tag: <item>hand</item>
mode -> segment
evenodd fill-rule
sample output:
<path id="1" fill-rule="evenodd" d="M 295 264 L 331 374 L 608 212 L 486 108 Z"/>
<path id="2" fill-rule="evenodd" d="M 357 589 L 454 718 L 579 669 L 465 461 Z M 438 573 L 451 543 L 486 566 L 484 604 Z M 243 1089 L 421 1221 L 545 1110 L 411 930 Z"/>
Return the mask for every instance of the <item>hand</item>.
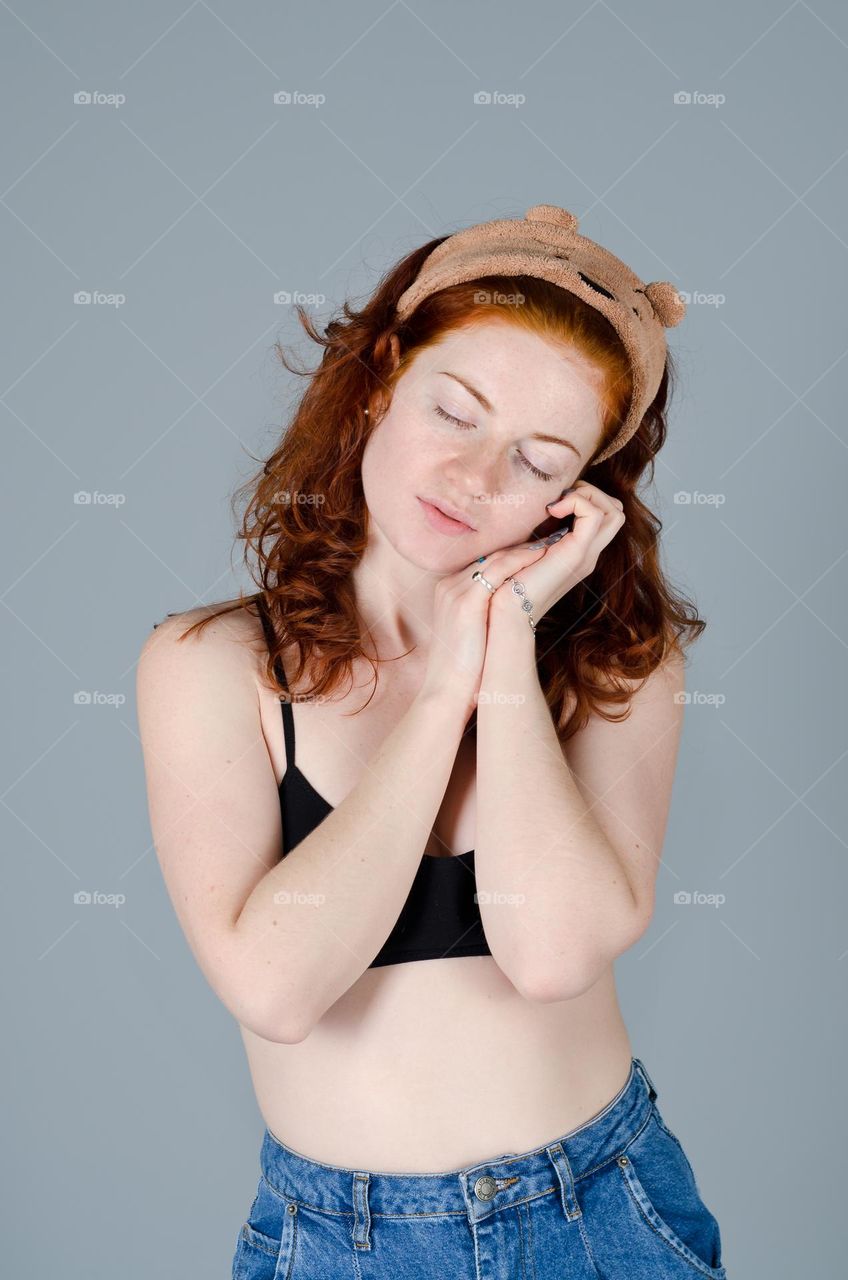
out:
<path id="1" fill-rule="evenodd" d="M 527 559 L 518 568 L 510 570 L 525 586 L 526 598 L 533 603 L 532 618 L 537 624 L 547 611 L 575 585 L 594 571 L 601 552 L 625 522 L 622 501 L 608 495 L 596 486 L 582 480 L 548 508 L 551 514 L 560 520 L 574 512 L 574 523 L 571 531 L 563 533 L 559 540 L 543 548 L 541 558 L 537 557 L 537 539 L 523 544 Z M 496 615 L 513 609 L 517 615 L 521 612 L 519 602 L 508 598 L 512 593 L 512 583 L 507 583 L 499 587 L 491 602 Z"/>
<path id="2" fill-rule="evenodd" d="M 494 551 L 482 563 L 476 562 L 440 579 L 435 587 L 433 633 L 422 690 L 424 695 L 450 688 L 463 702 L 467 720 L 476 709 L 486 654 L 490 606 L 506 579 L 545 557 L 545 548 L 529 549 L 527 543 Z M 477 569 L 497 589 L 493 594 L 483 583 L 471 577 Z"/>

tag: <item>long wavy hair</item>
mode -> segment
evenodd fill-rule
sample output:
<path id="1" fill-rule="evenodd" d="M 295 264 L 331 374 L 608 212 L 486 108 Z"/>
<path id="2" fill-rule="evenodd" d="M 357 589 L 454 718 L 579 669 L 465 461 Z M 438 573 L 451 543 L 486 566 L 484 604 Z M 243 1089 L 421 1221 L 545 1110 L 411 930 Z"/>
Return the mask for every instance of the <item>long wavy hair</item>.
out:
<path id="1" fill-rule="evenodd" d="M 360 311 L 345 302 L 340 315 L 318 333 L 303 306 L 296 307 L 299 320 L 308 336 L 325 350 L 315 371 L 291 366 L 279 341 L 274 348 L 286 370 L 309 380 L 289 424 L 262 469 L 236 491 L 234 503 L 247 499 L 237 536 L 257 592 L 218 604 L 184 633 L 183 639 L 223 614 L 244 608 L 262 621 L 268 648 L 265 676 L 272 687 L 287 694 L 309 676 L 297 698 L 330 697 L 351 674 L 356 657 L 369 661 L 377 678 L 376 659 L 364 651 L 351 573 L 368 545 L 368 515 L 361 478 L 361 463 L 367 440 L 390 404 L 394 385 L 418 353 L 453 330 L 489 318 L 528 329 L 547 340 L 576 348 L 604 372 L 603 433 L 595 453 L 600 453 L 625 417 L 631 389 L 629 365 L 614 328 L 600 313 L 569 292 L 538 278 L 491 276 L 447 288 L 424 299 L 405 322 L 398 322 L 394 305 L 443 236 L 419 247 L 388 272 Z M 669 586 L 660 564 L 659 535 L 663 524 L 638 497 L 637 488 L 646 478 L 653 481 L 654 461 L 667 435 L 666 413 L 675 371 L 670 353 L 658 392 L 634 436 L 605 462 L 584 467 L 582 476 L 622 502 L 627 521 L 602 552 L 594 571 L 557 602 L 537 624 L 537 669 L 546 701 L 564 739 L 586 724 L 592 711 L 615 722 L 625 717 L 633 686 L 646 679 L 673 647 L 680 651 L 706 628 L 692 604 Z M 284 680 L 280 654 L 291 649 L 297 655 Z"/>

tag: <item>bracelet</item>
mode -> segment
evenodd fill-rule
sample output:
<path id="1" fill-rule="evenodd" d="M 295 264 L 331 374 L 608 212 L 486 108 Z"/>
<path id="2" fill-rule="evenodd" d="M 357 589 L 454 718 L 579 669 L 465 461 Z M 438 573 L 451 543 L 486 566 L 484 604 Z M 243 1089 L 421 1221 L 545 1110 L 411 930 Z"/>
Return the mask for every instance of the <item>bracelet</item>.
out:
<path id="1" fill-rule="evenodd" d="M 527 619 L 532 632 L 535 636 L 536 630 L 536 624 L 532 616 L 533 603 L 526 597 L 526 590 L 524 584 L 512 577 L 508 577 L 505 581 L 512 582 L 512 592 L 521 598 L 521 607 L 527 616 Z"/>
<path id="2" fill-rule="evenodd" d="M 512 582 L 512 592 L 522 598 L 521 607 L 526 615 L 531 631 L 535 636 L 536 630 L 536 624 L 532 616 L 533 603 L 526 596 L 526 590 L 524 584 L 511 576 L 506 578 L 504 582 Z M 480 570 L 476 570 L 472 575 L 472 580 L 479 581 L 492 595 L 498 589 L 486 579 Z M 486 558 L 481 556 L 480 561 Z"/>

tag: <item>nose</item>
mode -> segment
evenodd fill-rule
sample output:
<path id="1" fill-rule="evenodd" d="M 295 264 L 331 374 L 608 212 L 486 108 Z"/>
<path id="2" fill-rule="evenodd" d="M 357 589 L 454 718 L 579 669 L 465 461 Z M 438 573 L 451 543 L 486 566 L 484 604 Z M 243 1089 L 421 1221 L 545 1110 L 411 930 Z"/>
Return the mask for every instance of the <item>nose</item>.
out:
<path id="1" fill-rule="evenodd" d="M 478 448 L 473 455 L 457 455 L 444 467 L 443 471 L 455 500 L 463 505 L 470 513 L 474 522 L 478 524 L 477 517 L 483 503 L 490 502 L 501 490 L 503 479 L 500 473 L 500 464 L 497 458 L 490 456 Z"/>

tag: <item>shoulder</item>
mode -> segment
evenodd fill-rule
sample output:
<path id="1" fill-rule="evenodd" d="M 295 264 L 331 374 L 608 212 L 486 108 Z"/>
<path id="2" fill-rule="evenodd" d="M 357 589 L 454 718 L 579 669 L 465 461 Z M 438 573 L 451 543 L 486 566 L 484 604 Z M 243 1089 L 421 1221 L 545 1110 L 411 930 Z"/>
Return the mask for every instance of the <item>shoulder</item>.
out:
<path id="1" fill-rule="evenodd" d="M 261 624 L 255 613 L 239 608 L 221 614 L 219 606 L 208 605 L 169 615 L 151 628 L 142 645 L 138 662 L 137 683 L 139 698 L 147 697 L 156 692 L 167 697 L 187 682 L 207 688 L 216 685 L 243 692 L 261 679 L 262 657 L 265 645 Z"/>
<path id="2" fill-rule="evenodd" d="M 685 701 L 686 658 L 677 644 L 668 647 L 665 655 L 651 673 L 638 679 L 617 681 L 629 696 L 624 700 L 603 700 L 591 713 L 587 724 L 575 734 L 575 739 L 593 728 L 597 732 L 603 726 L 613 727 L 631 721 L 631 729 L 643 729 L 648 722 L 660 728 L 682 721 Z M 577 699 L 573 692 L 569 691 L 558 727 L 558 733 L 563 733 L 576 707 Z M 607 720 L 607 715 L 615 716 L 615 721 Z"/>

